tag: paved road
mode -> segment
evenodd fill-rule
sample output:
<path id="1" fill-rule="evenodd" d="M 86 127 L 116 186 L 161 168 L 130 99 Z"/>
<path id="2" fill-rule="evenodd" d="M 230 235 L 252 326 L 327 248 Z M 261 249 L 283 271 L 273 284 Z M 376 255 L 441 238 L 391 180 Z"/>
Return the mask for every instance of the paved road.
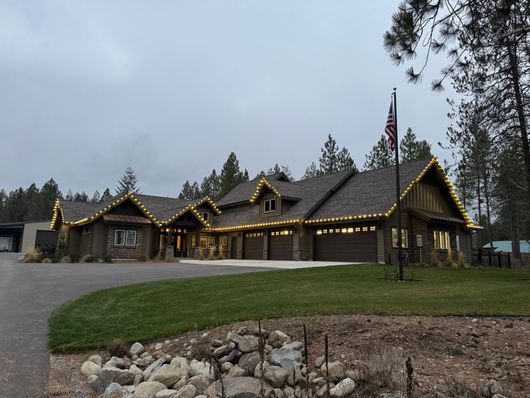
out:
<path id="1" fill-rule="evenodd" d="M 91 291 L 121 285 L 154 280 L 230 274 L 263 271 L 263 268 L 217 265 L 188 264 L 184 263 L 166 264 L 22 264 L 17 262 L 15 257 L 0 253 L 0 398 L 45 397 L 44 391 L 47 385 L 49 369 L 49 356 L 47 348 L 48 317 L 54 309 L 64 302 Z"/>

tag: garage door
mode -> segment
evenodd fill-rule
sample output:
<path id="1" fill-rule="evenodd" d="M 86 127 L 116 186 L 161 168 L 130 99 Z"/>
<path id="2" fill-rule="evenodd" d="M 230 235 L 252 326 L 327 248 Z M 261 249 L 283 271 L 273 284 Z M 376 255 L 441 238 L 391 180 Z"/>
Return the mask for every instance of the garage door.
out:
<path id="1" fill-rule="evenodd" d="M 243 257 L 246 259 L 263 259 L 263 232 L 256 232 L 252 233 L 246 233 L 244 237 L 244 242 Z"/>
<path id="2" fill-rule="evenodd" d="M 274 260 L 292 260 L 293 258 L 292 248 L 293 248 L 293 230 L 281 230 L 279 231 L 272 231 L 270 235 L 269 246 L 269 259 Z"/>
<path id="3" fill-rule="evenodd" d="M 315 260 L 326 261 L 340 261 L 363 262 L 377 262 L 377 235 L 375 226 L 364 226 L 360 227 L 350 226 L 346 227 L 342 226 L 338 226 L 319 229 L 315 230 Z"/>

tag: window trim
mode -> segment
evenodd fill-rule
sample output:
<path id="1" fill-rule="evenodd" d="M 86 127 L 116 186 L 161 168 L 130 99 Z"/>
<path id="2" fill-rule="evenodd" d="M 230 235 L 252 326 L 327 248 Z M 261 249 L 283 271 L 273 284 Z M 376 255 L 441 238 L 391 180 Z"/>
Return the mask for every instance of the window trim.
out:
<path id="1" fill-rule="evenodd" d="M 122 229 L 115 229 L 114 232 L 114 246 L 125 246 L 126 230 Z M 118 243 L 118 238 L 117 240 L 118 234 L 120 231 L 123 235 L 122 236 L 122 242 L 120 243 Z"/>
<path id="2" fill-rule="evenodd" d="M 402 248 L 408 249 L 409 247 L 408 234 L 408 228 L 404 227 L 401 228 L 402 238 Z M 391 232 L 392 249 L 393 248 L 398 248 L 397 237 L 398 239 L 397 232 L 397 227 L 392 227 Z"/>
<path id="3" fill-rule="evenodd" d="M 127 230 L 125 236 L 125 240 L 124 245 L 127 247 L 136 247 L 137 245 L 137 231 L 135 230 Z M 134 244 L 128 244 L 128 240 L 129 234 L 131 234 L 134 233 Z"/>
<path id="4" fill-rule="evenodd" d="M 447 250 L 452 249 L 451 240 L 451 236 L 450 231 L 440 230 L 435 229 L 432 231 L 433 241 L 433 249 L 438 250 Z"/>
<path id="5" fill-rule="evenodd" d="M 210 215 L 208 211 L 201 211 L 200 214 L 202 218 L 206 221 L 210 221 L 209 220 Z"/>
<path id="6" fill-rule="evenodd" d="M 276 201 L 276 197 L 274 197 L 272 198 L 264 199 L 263 204 L 263 212 L 266 213 L 273 213 L 277 211 Z M 273 207 L 272 205 L 274 202 L 274 209 L 271 208 Z M 268 203 L 269 210 L 267 210 L 267 205 Z"/>

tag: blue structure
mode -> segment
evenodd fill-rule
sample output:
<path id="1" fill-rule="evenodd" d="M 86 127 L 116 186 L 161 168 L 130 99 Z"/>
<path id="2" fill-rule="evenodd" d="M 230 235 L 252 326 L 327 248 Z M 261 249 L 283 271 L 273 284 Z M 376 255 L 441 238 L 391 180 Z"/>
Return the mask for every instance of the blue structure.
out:
<path id="1" fill-rule="evenodd" d="M 512 242 L 508 240 L 504 241 L 493 241 L 493 245 L 495 253 L 496 252 L 512 252 Z M 521 240 L 520 243 L 520 249 L 521 253 L 530 253 L 530 241 L 526 240 Z M 490 249 L 490 243 L 488 243 L 483 246 L 483 249 Z"/>

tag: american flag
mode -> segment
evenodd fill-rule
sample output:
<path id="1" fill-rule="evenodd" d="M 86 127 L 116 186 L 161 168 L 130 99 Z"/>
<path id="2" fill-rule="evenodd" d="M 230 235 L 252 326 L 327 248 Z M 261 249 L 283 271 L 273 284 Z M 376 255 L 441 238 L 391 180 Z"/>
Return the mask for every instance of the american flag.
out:
<path id="1" fill-rule="evenodd" d="M 391 101 L 389 113 L 387 119 L 385 127 L 385 133 L 387 136 L 388 142 L 391 150 L 394 151 L 396 146 L 396 130 L 394 116 L 393 108 L 393 104 Z"/>

